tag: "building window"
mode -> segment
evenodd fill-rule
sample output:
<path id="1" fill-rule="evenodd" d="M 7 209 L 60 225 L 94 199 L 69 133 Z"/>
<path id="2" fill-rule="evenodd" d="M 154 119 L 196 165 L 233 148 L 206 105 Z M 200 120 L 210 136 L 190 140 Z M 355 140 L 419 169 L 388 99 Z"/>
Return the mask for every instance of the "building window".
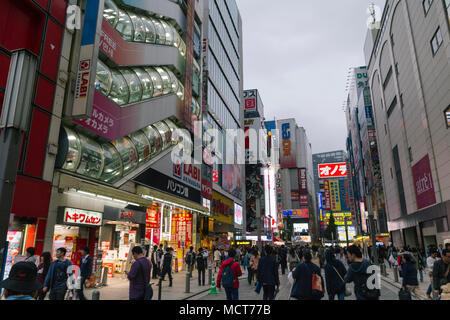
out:
<path id="1" fill-rule="evenodd" d="M 433 55 L 436 55 L 443 42 L 443 38 L 441 32 L 440 27 L 439 27 L 433 37 L 431 41 L 431 44 Z"/>
<path id="2" fill-rule="evenodd" d="M 392 65 L 389 69 L 389 70 L 384 81 L 383 86 L 383 90 L 384 88 L 384 91 L 387 86 L 392 75 Z"/>
<path id="3" fill-rule="evenodd" d="M 433 0 L 423 0 L 423 7 L 425 12 L 425 16 L 426 16 L 432 4 Z"/>
<path id="4" fill-rule="evenodd" d="M 445 111 L 444 110 L 446 121 L 447 129 L 450 128 L 450 104 Z"/>
<path id="5" fill-rule="evenodd" d="M 395 97 L 392 102 L 387 112 L 388 118 L 390 117 L 394 109 L 397 104 L 397 97 Z"/>

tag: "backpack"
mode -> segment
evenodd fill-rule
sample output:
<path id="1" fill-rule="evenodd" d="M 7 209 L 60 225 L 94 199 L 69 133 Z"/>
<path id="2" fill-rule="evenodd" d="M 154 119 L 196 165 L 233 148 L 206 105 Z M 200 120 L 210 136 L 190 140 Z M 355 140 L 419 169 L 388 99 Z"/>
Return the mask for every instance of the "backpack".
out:
<path id="1" fill-rule="evenodd" d="M 234 274 L 231 267 L 232 265 L 233 264 L 228 264 L 223 268 L 222 279 L 221 281 L 224 288 L 232 288 L 234 285 L 235 279 Z"/>
<path id="2" fill-rule="evenodd" d="M 361 296 L 365 298 L 367 300 L 378 300 L 381 294 L 379 289 L 369 289 L 367 286 L 366 282 L 364 282 L 360 288 L 360 292 Z"/>
<path id="3" fill-rule="evenodd" d="M 325 291 L 322 284 L 322 279 L 320 275 L 315 272 L 313 272 L 312 277 L 312 292 L 311 294 L 314 299 L 318 299 L 319 300 L 323 298 L 324 297 L 324 293 Z"/>
<path id="4" fill-rule="evenodd" d="M 168 253 L 166 253 L 165 255 L 164 253 L 163 260 L 163 267 L 165 267 L 170 268 L 172 261 L 172 255 Z"/>
<path id="5" fill-rule="evenodd" d="M 190 265 L 193 264 L 194 253 L 192 252 L 188 252 L 186 256 L 186 264 Z"/>
<path id="6" fill-rule="evenodd" d="M 199 255 L 196 257 L 197 263 L 197 268 L 199 269 L 203 269 L 205 266 L 205 261 L 206 259 L 202 256 L 204 255 Z"/>

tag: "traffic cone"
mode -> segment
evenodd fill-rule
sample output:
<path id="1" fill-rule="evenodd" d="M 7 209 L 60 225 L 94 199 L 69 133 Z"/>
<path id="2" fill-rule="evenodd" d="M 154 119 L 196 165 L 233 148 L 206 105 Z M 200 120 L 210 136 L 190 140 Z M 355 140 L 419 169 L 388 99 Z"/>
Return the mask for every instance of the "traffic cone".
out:
<path id="1" fill-rule="evenodd" d="M 218 294 L 216 287 L 215 277 L 215 273 L 213 273 L 211 285 L 211 288 L 208 294 Z"/>

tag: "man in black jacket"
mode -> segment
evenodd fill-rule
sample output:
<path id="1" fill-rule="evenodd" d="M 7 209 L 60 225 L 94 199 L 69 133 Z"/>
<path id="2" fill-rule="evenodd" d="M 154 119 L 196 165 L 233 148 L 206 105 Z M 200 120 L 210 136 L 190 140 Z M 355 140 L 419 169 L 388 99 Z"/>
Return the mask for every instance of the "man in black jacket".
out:
<path id="1" fill-rule="evenodd" d="M 257 272 L 257 278 L 261 285 L 263 289 L 263 300 L 274 300 L 275 296 L 275 287 L 279 288 L 280 284 L 279 276 L 278 271 L 278 265 L 273 254 L 273 248 L 269 246 L 265 246 L 265 253 L 266 255 L 259 260 Z"/>
<path id="2" fill-rule="evenodd" d="M 83 293 L 85 281 L 90 279 L 92 272 L 92 266 L 93 262 L 92 258 L 89 254 L 90 250 L 88 246 L 82 248 L 81 253 L 82 253 L 82 257 L 80 261 L 80 274 L 81 278 L 80 283 L 80 289 L 78 290 L 78 294 L 79 300 L 87 300 L 84 295 L 84 291 Z"/>
<path id="3" fill-rule="evenodd" d="M 282 274 L 284 275 L 287 268 L 287 250 L 284 245 L 282 245 L 279 251 L 279 255 L 281 268 Z M 270 247 L 272 251 L 270 252 L 273 252 L 273 249 Z M 268 255 L 270 254 L 265 253 Z"/>
<path id="4" fill-rule="evenodd" d="M 196 257 L 196 265 L 198 272 L 198 285 L 200 286 L 204 286 L 205 284 L 205 273 L 207 265 L 207 258 L 204 257 L 202 248 L 200 248 L 197 256 Z"/>
<path id="5" fill-rule="evenodd" d="M 436 296 L 440 295 L 441 291 L 441 286 L 445 285 L 450 282 L 450 250 L 445 250 L 445 248 L 442 252 L 442 259 L 435 262 L 433 269 L 433 288 L 435 288 L 435 294 Z"/>

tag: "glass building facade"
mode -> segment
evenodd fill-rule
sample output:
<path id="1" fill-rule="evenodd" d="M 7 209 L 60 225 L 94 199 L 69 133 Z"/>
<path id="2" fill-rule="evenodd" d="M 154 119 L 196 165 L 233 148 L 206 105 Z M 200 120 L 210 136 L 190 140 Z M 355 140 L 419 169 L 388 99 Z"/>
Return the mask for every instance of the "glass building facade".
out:
<path id="1" fill-rule="evenodd" d="M 60 139 L 62 145 L 65 145 L 65 159 L 62 169 L 69 171 L 97 180 L 111 184 L 119 180 L 140 166 L 144 164 L 165 150 L 177 144 L 180 136 L 184 135 L 183 131 L 176 131 L 178 127 L 170 119 L 166 119 L 125 136 L 111 142 L 100 142 L 64 125 Z M 191 141 L 186 136 L 182 141 Z"/>

